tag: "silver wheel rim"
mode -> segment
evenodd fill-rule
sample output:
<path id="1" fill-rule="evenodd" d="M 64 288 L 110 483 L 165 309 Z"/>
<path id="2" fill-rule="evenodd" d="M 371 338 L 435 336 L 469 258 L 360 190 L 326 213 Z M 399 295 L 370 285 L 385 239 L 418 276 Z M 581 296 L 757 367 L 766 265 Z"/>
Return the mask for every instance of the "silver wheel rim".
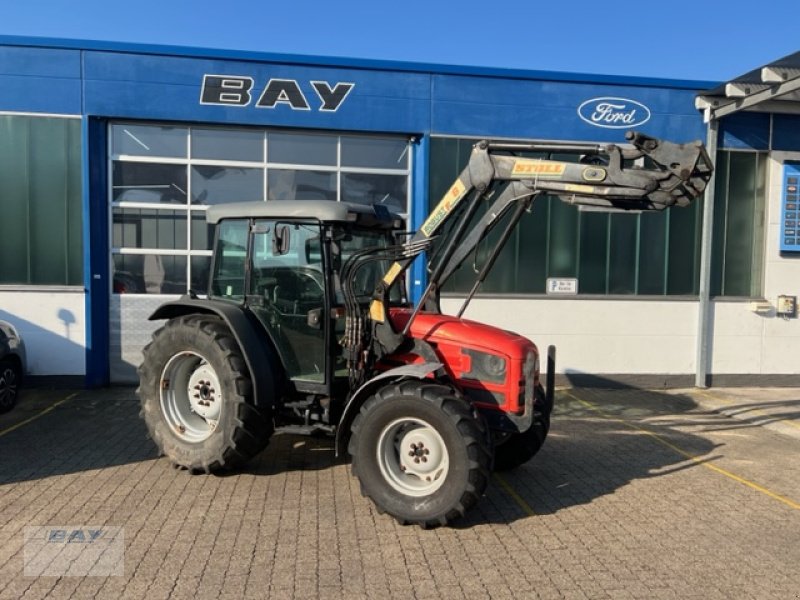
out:
<path id="1" fill-rule="evenodd" d="M 377 449 L 378 466 L 385 480 L 393 489 L 408 496 L 419 497 L 427 496 L 438 490 L 445 482 L 449 469 L 449 455 L 443 439 L 436 429 L 424 420 L 407 417 L 393 421 L 383 428 L 379 437 Z"/>
<path id="2" fill-rule="evenodd" d="M 213 367 L 199 354 L 189 351 L 185 351 L 175 355 L 167 362 L 161 376 L 160 387 L 161 410 L 170 428 L 180 439 L 192 443 L 199 443 L 209 438 L 218 427 L 222 404 L 224 400 L 219 379 Z"/>
<path id="3" fill-rule="evenodd" d="M 10 367 L 4 367 L 0 372 L 0 407 L 7 407 L 12 406 L 16 398 L 17 390 L 16 372 Z"/>

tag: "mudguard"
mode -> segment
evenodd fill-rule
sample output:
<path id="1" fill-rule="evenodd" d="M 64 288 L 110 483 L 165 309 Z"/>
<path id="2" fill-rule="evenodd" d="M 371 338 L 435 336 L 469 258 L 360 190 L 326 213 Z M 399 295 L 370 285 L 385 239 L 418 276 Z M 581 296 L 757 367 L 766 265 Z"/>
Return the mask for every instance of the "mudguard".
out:
<path id="1" fill-rule="evenodd" d="M 405 365 L 382 372 L 365 383 L 351 396 L 343 412 L 336 431 L 335 447 L 336 457 L 340 456 L 346 449 L 351 425 L 364 402 L 377 388 L 391 380 L 397 380 L 407 378 L 422 379 L 441 368 L 443 364 L 436 362 L 426 362 L 424 363 Z"/>
<path id="2" fill-rule="evenodd" d="M 170 319 L 191 314 L 209 314 L 219 316 L 230 329 L 241 350 L 250 374 L 253 386 L 253 403 L 257 408 L 274 408 L 280 397 L 279 393 L 282 380 L 276 366 L 282 364 L 266 332 L 241 306 L 223 301 L 211 299 L 198 299 L 185 296 L 177 300 L 163 304 L 150 316 L 149 320 Z"/>

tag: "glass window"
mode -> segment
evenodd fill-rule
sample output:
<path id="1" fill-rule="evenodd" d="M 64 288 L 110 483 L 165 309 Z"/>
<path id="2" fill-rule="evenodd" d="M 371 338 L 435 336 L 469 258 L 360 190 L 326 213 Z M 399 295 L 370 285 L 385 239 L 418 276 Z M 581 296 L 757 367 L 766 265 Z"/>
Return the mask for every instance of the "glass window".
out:
<path id="1" fill-rule="evenodd" d="M 716 165 L 715 222 L 713 241 L 711 294 L 719 296 L 759 297 L 762 292 L 766 182 L 766 170 L 767 155 L 763 153 L 722 151 L 718 155 Z"/>
<path id="2" fill-rule="evenodd" d="M 408 144 L 407 140 L 400 138 L 387 139 L 383 138 L 355 136 L 341 136 L 341 163 L 343 167 L 377 168 L 384 169 L 406 169 L 408 164 Z"/>
<path id="3" fill-rule="evenodd" d="M 192 203 L 208 205 L 248 201 L 263 201 L 263 169 L 209 165 L 198 165 L 191 168 L 192 178 Z"/>
<path id="4" fill-rule="evenodd" d="M 337 137 L 328 135 L 288 133 L 281 133 L 269 132 L 268 137 L 268 159 L 270 163 L 333 166 L 337 166 Z"/>
<path id="5" fill-rule="evenodd" d="M 111 192 L 112 252 L 124 271 L 117 274 L 117 280 L 125 279 L 126 285 L 115 285 L 115 289 L 126 291 L 145 289 L 141 259 L 129 257 L 146 254 L 169 256 L 181 253 L 185 270 L 182 281 L 196 291 L 205 290 L 214 229 L 205 222 L 205 207 L 212 205 L 233 202 L 276 200 L 337 200 L 341 198 L 363 203 L 383 203 L 402 211 L 407 210 L 408 174 L 407 141 L 399 137 L 389 138 L 346 136 L 351 165 L 347 171 L 340 164 L 340 136 L 333 134 L 203 126 L 197 127 L 115 123 L 110 126 Z M 383 165 L 385 170 L 378 173 L 358 173 L 358 166 Z M 71 222 L 80 226 L 79 210 Z M 77 260 L 80 268 L 82 256 L 78 253 Z M 265 140 L 268 153 L 264 157 Z M 167 281 L 179 281 L 174 276 Z M 172 289 L 165 283 L 162 289 Z"/>
<path id="6" fill-rule="evenodd" d="M 697 201 L 691 207 L 662 213 L 618 214 L 580 211 L 554 197 L 541 196 L 534 201 L 531 213 L 524 216 L 501 253 L 493 270 L 481 288 L 483 293 L 544 293 L 547 277 L 577 277 L 579 294 L 626 295 L 675 295 L 696 294 L 698 290 L 700 229 L 703 202 Z M 430 202 L 437 202 L 468 161 L 473 141 L 435 138 L 431 142 Z M 471 288 L 475 278 L 468 267 L 464 267 L 447 283 L 446 291 L 464 293 Z M 477 266 L 498 234 L 495 230 L 476 251 Z M 560 160 L 571 160 L 575 157 L 554 157 Z"/>
<path id="7" fill-rule="evenodd" d="M 185 165 L 151 163 L 115 161 L 113 165 L 113 201 L 161 204 L 187 204 L 187 180 L 186 169 Z"/>
<path id="8" fill-rule="evenodd" d="M 407 194 L 407 175 L 391 175 L 360 173 L 342 173 L 341 177 L 342 193 L 342 200 L 362 204 L 382 204 L 400 212 L 406 212 Z"/>
<path id="9" fill-rule="evenodd" d="M 187 137 L 188 129 L 184 127 L 145 125 L 121 124 L 112 126 L 112 152 L 117 155 L 127 155 L 157 157 L 167 157 L 182 158 L 187 156 Z"/>
<path id="10" fill-rule="evenodd" d="M 115 208 L 113 212 L 112 227 L 112 245 L 116 247 L 164 249 L 185 249 L 187 232 L 186 213 L 182 211 L 162 211 L 151 209 Z"/>
<path id="11" fill-rule="evenodd" d="M 192 159 L 212 159 L 232 161 L 264 162 L 264 133 L 260 131 L 240 130 L 228 130 L 216 128 L 210 129 L 192 128 L 191 135 Z"/>
<path id="12" fill-rule="evenodd" d="M 205 212 L 201 212 L 193 211 L 191 215 L 191 243 L 190 248 L 193 250 L 207 250 L 211 248 L 213 243 L 214 226 L 207 223 Z"/>
<path id="13" fill-rule="evenodd" d="M 212 295 L 241 300 L 244 296 L 246 256 L 249 231 L 249 220 L 229 220 L 221 222 L 219 229 L 219 241 L 214 266 L 214 276 L 211 291 Z"/>
<path id="14" fill-rule="evenodd" d="M 270 169 L 268 173 L 268 200 L 336 200 L 337 177 L 335 172 L 323 171 L 314 171 L 286 169 Z"/>
<path id="15" fill-rule="evenodd" d="M 270 334 L 290 378 L 323 383 L 325 376 L 325 330 L 309 323 L 309 315 L 315 312 L 320 314 L 325 304 L 325 284 L 321 261 L 322 253 L 320 225 L 287 222 L 257 221 L 254 229 L 250 294 L 259 297 L 261 302 L 251 302 L 251 309 Z"/>
<path id="16" fill-rule="evenodd" d="M 115 293 L 160 294 L 181 294 L 186 292 L 186 270 L 187 258 L 182 256 L 151 254 L 114 254 L 113 259 L 114 266 L 113 287 Z"/>
<path id="17" fill-rule="evenodd" d="M 83 285 L 82 226 L 81 121 L 77 119 L 11 116 L 0 116 L 0 203 L 3 207 L 0 222 L 0 283 L 31 285 Z"/>

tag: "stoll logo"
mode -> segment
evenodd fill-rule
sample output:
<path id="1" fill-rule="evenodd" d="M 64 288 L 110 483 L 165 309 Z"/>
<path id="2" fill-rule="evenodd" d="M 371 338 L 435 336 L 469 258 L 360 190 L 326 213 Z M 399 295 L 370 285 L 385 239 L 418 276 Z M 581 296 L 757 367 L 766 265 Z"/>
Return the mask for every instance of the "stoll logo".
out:
<path id="1" fill-rule="evenodd" d="M 600 97 L 585 101 L 578 108 L 578 114 L 581 119 L 591 125 L 604 128 L 619 129 L 631 128 L 645 123 L 651 118 L 651 110 L 643 104 L 630 99 L 613 97 Z"/>

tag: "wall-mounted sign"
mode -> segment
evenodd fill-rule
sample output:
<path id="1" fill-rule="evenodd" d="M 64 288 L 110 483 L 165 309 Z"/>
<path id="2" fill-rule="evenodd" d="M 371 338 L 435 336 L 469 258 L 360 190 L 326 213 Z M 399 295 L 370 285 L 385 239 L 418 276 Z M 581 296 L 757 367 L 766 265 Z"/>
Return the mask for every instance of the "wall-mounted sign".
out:
<path id="1" fill-rule="evenodd" d="M 254 79 L 248 76 L 216 75 L 205 74 L 203 78 L 200 97 L 200 105 L 220 105 L 238 107 L 250 106 L 254 96 L 253 89 L 255 85 Z M 273 78 L 268 81 L 261 92 L 255 105 L 258 108 L 274 108 L 279 105 L 285 105 L 294 110 L 312 111 L 307 95 L 298 80 Z M 324 81 L 311 81 L 307 83 L 319 99 L 316 109 L 322 112 L 336 112 L 356 85 L 352 82 L 338 82 L 334 84 Z"/>
<path id="2" fill-rule="evenodd" d="M 546 293 L 549 295 L 577 295 L 578 291 L 578 278 L 547 278 L 546 285 Z"/>
<path id="3" fill-rule="evenodd" d="M 579 105 L 577 112 L 580 118 L 588 124 L 598 127 L 614 129 L 624 129 L 639 126 L 649 121 L 651 114 L 650 108 L 641 103 L 627 98 L 607 97 L 600 97 L 588 100 Z"/>

